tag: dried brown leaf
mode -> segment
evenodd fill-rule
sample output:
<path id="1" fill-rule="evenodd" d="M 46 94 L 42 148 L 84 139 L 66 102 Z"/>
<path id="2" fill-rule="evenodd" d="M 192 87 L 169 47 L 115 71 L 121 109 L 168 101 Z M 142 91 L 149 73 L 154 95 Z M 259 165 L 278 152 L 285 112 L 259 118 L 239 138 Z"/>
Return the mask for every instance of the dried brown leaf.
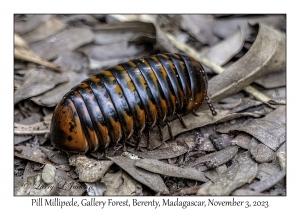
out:
<path id="1" fill-rule="evenodd" d="M 253 23 L 257 23 L 264 24 L 272 28 L 283 29 L 285 28 L 286 20 L 286 19 L 285 15 L 279 15 L 275 14 L 273 15 L 261 15 L 244 17 L 226 18 L 219 19 L 215 20 L 213 25 L 212 26 L 213 33 L 219 37 L 223 39 L 224 39 L 232 34 L 232 32 L 240 28 L 245 32 L 247 40 L 252 42 L 254 38 L 252 29 L 249 25 L 249 22 Z"/>
<path id="2" fill-rule="evenodd" d="M 118 59 L 126 57 L 135 56 L 137 56 L 145 50 L 145 46 L 141 45 L 129 44 L 129 43 L 125 41 L 126 42 L 119 42 L 114 44 L 108 45 L 103 45 L 103 46 L 91 44 L 80 48 L 78 50 L 86 54 L 89 58 L 100 61 L 104 61 L 118 58 Z"/>
<path id="3" fill-rule="evenodd" d="M 221 165 L 225 163 L 231 159 L 236 155 L 238 151 L 238 147 L 236 146 L 230 146 L 232 147 L 228 147 L 220 151 L 214 152 L 198 158 L 191 164 L 192 167 L 196 166 L 202 163 L 210 162 L 217 166 Z"/>
<path id="4" fill-rule="evenodd" d="M 264 179 L 258 182 L 253 183 L 248 186 L 248 190 L 249 189 L 259 192 L 262 192 L 270 188 L 276 184 L 286 176 L 286 170 L 283 170 L 273 175 L 267 179 Z"/>
<path id="5" fill-rule="evenodd" d="M 71 29 L 66 29 L 61 32 L 58 33 L 40 41 L 34 43 L 30 45 L 30 47 L 34 53 L 35 53 L 43 59 L 49 60 L 55 58 L 56 56 L 63 55 L 64 53 L 72 51 L 83 45 L 91 42 L 94 40 L 94 36 L 92 32 L 88 29 L 82 28 L 69 28 Z"/>
<path id="6" fill-rule="evenodd" d="M 15 104 L 22 100 L 38 95 L 39 95 L 49 90 L 54 88 L 57 84 L 63 83 L 68 81 L 69 79 L 66 75 L 57 73 L 43 68 L 39 70 L 31 70 L 30 75 L 28 78 L 21 87 L 16 90 L 14 96 L 14 102 Z"/>
<path id="7" fill-rule="evenodd" d="M 242 186 L 247 183 L 251 183 L 252 181 L 255 177 L 257 173 L 257 164 L 252 161 L 248 152 L 238 154 L 233 164 L 228 169 L 228 170 L 221 174 L 220 174 L 218 179 L 212 184 L 207 187 L 206 190 L 198 191 L 197 195 L 229 195 L 236 189 Z"/>
<path id="8" fill-rule="evenodd" d="M 20 146 L 15 146 L 14 149 L 15 149 L 14 156 L 25 159 L 35 162 L 43 164 L 47 164 L 47 163 L 51 164 L 51 163 L 48 159 L 47 155 L 42 152 L 39 148 L 34 148 L 28 145 L 24 146 L 22 145 L 18 145 Z"/>
<path id="9" fill-rule="evenodd" d="M 212 33 L 213 16 L 209 15 L 181 15 L 182 19 L 181 26 L 185 29 L 186 29 L 198 40 L 203 44 L 212 45 L 218 42 L 220 40 Z"/>
<path id="10" fill-rule="evenodd" d="M 65 171 L 58 169 L 57 168 L 55 179 L 58 185 L 55 195 L 56 196 L 81 196 L 86 190 L 84 184 L 75 181 L 71 178 L 70 174 L 65 172 Z"/>
<path id="11" fill-rule="evenodd" d="M 182 117 L 187 127 L 187 129 L 183 128 L 179 120 L 177 119 L 171 122 L 171 127 L 173 136 L 177 135 L 184 132 L 197 128 L 216 123 L 224 122 L 245 116 L 260 117 L 262 116 L 262 113 L 252 113 L 248 112 L 240 113 L 232 113 L 231 115 L 229 110 L 220 110 L 216 109 L 217 113 L 219 113 L 215 116 L 212 116 L 210 110 L 199 110 L 196 112 L 198 116 L 195 116 L 191 114 Z M 166 140 L 170 138 L 167 126 L 166 125 L 163 129 L 163 139 Z"/>
<path id="12" fill-rule="evenodd" d="M 230 142 L 233 144 L 235 144 L 245 149 L 250 149 L 250 142 L 252 138 L 252 136 L 246 133 L 242 133 L 238 135 Z"/>
<path id="13" fill-rule="evenodd" d="M 135 161 L 135 166 L 145 169 L 145 170 L 164 175 L 173 177 L 177 177 L 182 178 L 195 180 L 203 182 L 209 181 L 208 180 L 202 173 L 195 169 L 186 167 L 187 168 L 181 168 L 177 166 L 171 165 L 157 160 L 151 159 L 140 159 Z"/>
<path id="14" fill-rule="evenodd" d="M 66 77 L 64 79 L 68 78 L 68 82 L 57 86 L 53 89 L 45 93 L 35 97 L 32 97 L 31 100 L 35 102 L 37 104 L 41 106 L 43 106 L 52 107 L 56 105 L 66 93 L 69 90 L 81 82 L 89 76 L 85 73 L 82 73 L 68 72 Z"/>
<path id="15" fill-rule="evenodd" d="M 14 39 L 14 57 L 15 59 L 19 59 L 24 61 L 31 62 L 45 66 L 50 68 L 58 72 L 62 71 L 60 69 L 60 68 L 51 62 L 46 61 L 42 59 L 28 48 L 27 44 L 19 35 L 15 34 Z"/>
<path id="16" fill-rule="evenodd" d="M 38 174 L 41 174 L 43 170 L 43 166 L 45 165 L 42 164 L 30 161 L 27 161 L 26 167 L 25 167 L 23 175 L 23 180 L 27 180 L 28 177 L 35 176 Z"/>
<path id="17" fill-rule="evenodd" d="M 262 104 L 262 102 L 255 100 L 253 100 L 249 98 L 243 98 L 241 102 L 242 103 L 238 105 L 238 106 L 231 109 L 230 113 L 235 113 L 240 112 L 247 109 L 251 107 L 257 107 L 257 106 Z"/>
<path id="18" fill-rule="evenodd" d="M 104 195 L 109 196 L 123 195 L 123 196 L 127 195 L 128 196 L 132 195 L 136 195 L 136 192 L 143 188 L 140 183 L 135 180 L 125 172 L 122 170 L 120 170 L 116 173 L 108 173 L 103 177 L 102 182 L 106 184 L 107 188 L 107 189 L 104 193 Z"/>
<path id="19" fill-rule="evenodd" d="M 16 145 L 21 143 L 32 139 L 34 137 L 31 135 L 14 135 L 14 145 Z"/>
<path id="20" fill-rule="evenodd" d="M 148 23 L 137 21 L 127 21 L 129 22 L 124 22 L 109 24 L 98 25 L 100 26 L 94 28 L 95 34 L 95 39 L 94 43 L 98 45 L 109 45 L 121 42 L 131 42 L 139 38 L 139 39 L 142 38 L 146 40 L 152 40 L 153 43 L 155 43 L 156 35 L 155 27 L 152 23 Z"/>
<path id="21" fill-rule="evenodd" d="M 15 21 L 14 24 L 14 29 L 16 33 L 21 34 L 21 35 L 30 31 L 34 29 L 40 25 L 44 22 L 50 19 L 53 15 L 44 15 L 46 14 L 39 15 L 33 14 L 35 15 L 28 15 L 30 14 L 26 15 L 23 21 Z"/>
<path id="22" fill-rule="evenodd" d="M 181 155 L 186 153 L 188 150 L 186 147 L 177 145 L 170 145 L 170 146 L 163 148 L 159 149 L 151 150 L 145 152 L 133 151 L 134 150 L 130 151 L 134 153 L 134 154 L 144 158 L 153 159 L 167 159 L 177 157 Z"/>
<path id="23" fill-rule="evenodd" d="M 265 88 L 274 88 L 279 87 L 286 86 L 286 72 L 284 69 L 283 71 L 272 73 L 264 76 L 255 80 L 255 84 L 256 83 L 260 85 Z"/>
<path id="24" fill-rule="evenodd" d="M 285 106 L 281 106 L 275 110 L 265 117 L 259 119 L 255 119 L 248 124 L 243 126 L 240 126 L 237 130 L 243 131 L 249 134 L 250 134 L 256 138 L 261 142 L 273 150 L 276 151 L 279 146 L 286 140 L 286 133 L 285 112 Z"/>
<path id="25" fill-rule="evenodd" d="M 22 36 L 23 39 L 29 44 L 46 38 L 56 33 L 66 27 L 67 25 L 56 17 L 54 17 L 44 22 L 36 28 L 33 30 L 23 35 Z"/>
<path id="26" fill-rule="evenodd" d="M 204 49 L 200 52 L 202 56 L 214 63 L 221 66 L 225 64 L 239 52 L 242 50 L 244 42 L 244 36 L 241 29 L 238 29 L 235 33 L 226 39 L 221 41 L 210 47 Z"/>
<path id="27" fill-rule="evenodd" d="M 143 184 L 144 184 L 156 192 L 159 192 L 165 194 L 169 194 L 168 188 L 165 185 L 162 179 L 159 175 L 155 174 L 152 173 L 148 171 L 134 166 L 135 162 L 136 161 L 125 157 L 120 156 L 118 157 L 108 157 L 129 174 L 135 179 Z"/>
<path id="28" fill-rule="evenodd" d="M 167 51 L 167 52 L 174 53 L 179 52 L 178 49 L 175 48 L 170 41 L 163 30 L 162 30 L 157 22 L 157 16 L 159 15 L 110 15 L 120 21 L 140 21 L 153 23 L 156 29 L 156 36 L 157 44 Z"/>
<path id="29" fill-rule="evenodd" d="M 278 164 L 270 163 L 263 163 L 258 165 L 258 172 L 256 177 L 260 180 L 262 180 L 260 181 L 268 179 L 272 176 L 280 172 L 280 168 Z"/>
<path id="30" fill-rule="evenodd" d="M 57 164 L 62 165 L 67 165 L 69 164 L 68 159 L 68 157 L 66 153 L 59 151 L 53 151 L 53 150 L 46 147 L 40 147 L 41 151 L 47 155 L 48 159 Z"/>
<path id="31" fill-rule="evenodd" d="M 88 69 L 89 67 L 89 62 L 88 57 L 83 54 L 82 52 L 72 51 L 73 52 L 68 52 L 58 57 L 54 62 L 56 65 L 60 66 L 62 70 L 67 71 L 82 72 Z"/>
<path id="32" fill-rule="evenodd" d="M 258 34 L 255 41 L 249 51 L 241 58 L 233 64 L 227 69 L 218 75 L 209 80 L 209 85 L 208 94 L 213 102 L 218 102 L 223 99 L 238 92 L 249 85 L 261 76 L 281 70 L 285 68 L 286 62 L 285 35 L 277 31 L 266 26 L 261 24 L 259 28 Z"/>

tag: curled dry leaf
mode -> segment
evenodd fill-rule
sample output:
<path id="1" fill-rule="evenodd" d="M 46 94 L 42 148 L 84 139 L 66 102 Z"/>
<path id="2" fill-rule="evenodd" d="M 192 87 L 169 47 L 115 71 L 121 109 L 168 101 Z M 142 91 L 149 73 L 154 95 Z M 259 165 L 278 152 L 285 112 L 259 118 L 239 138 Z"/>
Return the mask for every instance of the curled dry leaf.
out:
<path id="1" fill-rule="evenodd" d="M 249 50 L 244 56 L 234 63 L 227 69 L 218 75 L 209 80 L 209 84 L 208 95 L 213 102 L 218 102 L 223 99 L 238 92 L 249 85 L 253 82 L 258 78 L 264 75 L 275 72 L 280 70 L 285 69 L 286 63 L 286 48 L 285 41 L 286 43 L 285 35 L 281 33 L 262 24 L 260 24 L 258 34 L 255 41 L 252 46 Z"/>
<path id="2" fill-rule="evenodd" d="M 202 156 L 196 159 L 191 165 L 193 167 L 198 165 L 202 163 L 210 162 L 217 166 L 221 165 L 225 163 L 231 159 L 236 155 L 238 151 L 238 147 L 236 146 L 232 146 L 224 149 L 223 150 L 208 154 L 204 156 Z"/>
<path id="3" fill-rule="evenodd" d="M 95 182 L 103 177 L 103 176 L 107 171 L 109 168 L 113 163 L 112 161 L 98 161 L 91 159 L 90 159 L 83 155 L 74 155 L 76 156 L 71 156 L 69 159 L 70 165 L 76 166 L 79 175 L 79 179 L 84 182 Z"/>
<path id="4" fill-rule="evenodd" d="M 135 166 L 145 169 L 145 170 L 164 175 L 173 177 L 177 177 L 181 178 L 190 179 L 198 181 L 205 182 L 209 180 L 200 172 L 199 171 L 192 168 L 181 168 L 177 166 L 171 165 L 157 160 L 151 159 L 140 159 L 135 161 Z"/>
<path id="5" fill-rule="evenodd" d="M 29 44 L 43 39 L 54 34 L 63 29 L 67 26 L 66 24 L 57 18 L 55 17 L 52 18 L 44 22 L 36 28 L 33 30 L 21 36 Z"/>
<path id="6" fill-rule="evenodd" d="M 103 177 L 102 182 L 107 186 L 107 190 L 104 193 L 104 195 L 109 196 L 123 195 L 123 196 L 127 195 L 128 196 L 133 195 L 137 195 L 137 191 L 142 188 L 141 184 L 135 180 L 125 172 L 122 170 L 120 170 L 116 173 L 108 173 Z"/>
<path id="7" fill-rule="evenodd" d="M 83 45 L 91 42 L 94 40 L 94 36 L 92 32 L 88 29 L 82 28 L 69 28 L 71 29 L 66 29 L 61 32 L 58 33 L 40 41 L 34 43 L 30 45 L 30 47 L 33 51 L 35 53 L 38 55 L 43 59 L 49 60 L 54 58 L 67 52 L 74 50 Z"/>
<path id="8" fill-rule="evenodd" d="M 69 81 L 67 83 L 61 84 L 57 86 L 53 89 L 45 93 L 35 97 L 32 97 L 31 100 L 35 102 L 37 104 L 41 106 L 52 107 L 56 105 L 66 93 L 68 91 L 76 85 L 88 77 L 89 76 L 85 73 L 77 73 L 70 71 L 65 78 L 68 78 Z"/>
<path id="9" fill-rule="evenodd" d="M 16 90 L 14 96 L 14 102 L 15 104 L 22 100 L 45 93 L 47 91 L 53 89 L 56 85 L 67 82 L 69 79 L 66 75 L 57 73 L 43 68 L 39 70 L 32 70 L 29 73 L 27 80 L 23 83 L 23 85 Z"/>
<path id="10" fill-rule="evenodd" d="M 168 188 L 165 185 L 162 179 L 159 175 L 155 174 L 152 173 L 148 171 L 134 166 L 135 162 L 136 161 L 125 157 L 120 156 L 118 157 L 108 157 L 129 174 L 136 180 L 147 186 L 156 192 L 159 192 L 163 194 L 169 194 Z"/>
<path id="11" fill-rule="evenodd" d="M 199 190 L 196 195 L 229 195 L 236 189 L 242 186 L 247 183 L 251 183 L 252 181 L 255 177 L 257 173 L 257 163 L 253 162 L 250 157 L 249 152 L 244 152 L 246 153 L 241 153 L 237 155 L 234 162 L 228 169 L 228 170 L 221 174 L 220 174 L 218 179 L 212 184 L 206 187 L 206 189 Z"/>

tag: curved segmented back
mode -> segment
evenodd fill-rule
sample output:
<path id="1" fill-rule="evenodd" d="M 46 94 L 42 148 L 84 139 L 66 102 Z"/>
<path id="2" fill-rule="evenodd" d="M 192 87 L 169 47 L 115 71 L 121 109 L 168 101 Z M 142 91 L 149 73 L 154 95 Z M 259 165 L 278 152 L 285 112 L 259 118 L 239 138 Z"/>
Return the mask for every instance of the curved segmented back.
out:
<path id="1" fill-rule="evenodd" d="M 115 143 L 123 139 L 125 140 L 134 135 L 138 142 L 142 132 L 150 130 L 155 125 L 159 126 L 160 132 L 162 123 L 167 123 L 171 138 L 173 138 L 167 117 L 179 116 L 180 121 L 184 124 L 181 118 L 182 114 L 195 113 L 205 99 L 208 102 L 214 116 L 216 113 L 207 95 L 207 82 L 206 75 L 201 65 L 195 60 L 185 55 L 179 54 L 160 54 L 123 63 L 108 69 L 85 80 L 73 88 L 66 94 L 56 108 L 54 113 L 50 131 L 50 139 L 54 146 L 60 149 L 68 152 L 83 153 L 90 151 L 94 151 L 99 148 L 104 149 L 111 143 Z"/>

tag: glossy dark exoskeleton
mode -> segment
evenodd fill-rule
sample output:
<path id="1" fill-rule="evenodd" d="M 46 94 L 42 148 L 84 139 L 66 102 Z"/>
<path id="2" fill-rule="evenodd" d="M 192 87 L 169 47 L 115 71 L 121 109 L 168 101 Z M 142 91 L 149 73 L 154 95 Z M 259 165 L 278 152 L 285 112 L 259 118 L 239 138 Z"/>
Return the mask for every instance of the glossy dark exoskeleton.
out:
<path id="1" fill-rule="evenodd" d="M 207 102 L 214 116 L 216 113 L 207 95 L 207 78 L 202 66 L 197 61 L 192 58 L 182 54 L 160 54 L 130 61 L 107 69 L 85 80 L 73 88 L 64 96 L 55 109 L 50 130 L 50 140 L 54 146 L 66 152 L 83 154 L 89 151 L 106 148 L 109 144 L 118 142 L 122 139 L 125 140 L 134 135 L 138 144 L 139 138 L 143 132 L 149 132 L 153 126 L 158 126 L 161 133 L 161 127 L 165 122 L 168 126 L 170 135 L 172 139 L 173 137 L 168 119 L 174 115 L 178 117 L 183 126 L 185 126 L 181 116 L 190 113 L 195 113 L 205 99 Z"/>

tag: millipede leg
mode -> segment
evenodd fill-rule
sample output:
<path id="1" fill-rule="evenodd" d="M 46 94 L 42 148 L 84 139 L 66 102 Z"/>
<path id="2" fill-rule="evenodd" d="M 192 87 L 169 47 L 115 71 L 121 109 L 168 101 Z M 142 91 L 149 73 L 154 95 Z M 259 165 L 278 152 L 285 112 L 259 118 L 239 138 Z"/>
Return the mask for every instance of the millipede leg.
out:
<path id="1" fill-rule="evenodd" d="M 147 145 L 147 149 L 150 150 L 150 131 L 147 127 L 145 131 L 146 133 L 146 137 Z"/>
<path id="2" fill-rule="evenodd" d="M 126 146 L 125 141 L 121 142 L 123 143 L 123 151 L 126 152 L 127 152 L 127 150 Z"/>
<path id="3" fill-rule="evenodd" d="M 192 114 L 195 116 L 199 116 L 193 109 Z"/>
<path id="4" fill-rule="evenodd" d="M 187 129 L 187 127 L 184 122 L 181 116 L 181 114 L 180 116 L 177 112 L 176 114 L 183 128 Z"/>
<path id="5" fill-rule="evenodd" d="M 211 111 L 213 116 L 217 115 L 217 113 L 214 108 L 211 101 L 207 95 L 205 98 L 205 99 Z"/>
<path id="6" fill-rule="evenodd" d="M 159 136 L 161 141 L 163 142 L 163 135 L 161 125 L 160 123 L 157 123 L 157 126 L 159 130 Z"/>
<path id="7" fill-rule="evenodd" d="M 134 135 L 135 143 L 136 141 L 135 150 L 138 150 L 141 138 L 141 133 L 138 133 Z"/>
<path id="8" fill-rule="evenodd" d="M 172 133 L 171 126 L 168 120 L 166 118 L 165 122 L 167 125 L 170 137 L 171 140 L 174 140 L 174 137 Z"/>
<path id="9" fill-rule="evenodd" d="M 107 146 L 104 150 L 104 157 L 107 158 L 108 156 L 108 148 Z"/>

